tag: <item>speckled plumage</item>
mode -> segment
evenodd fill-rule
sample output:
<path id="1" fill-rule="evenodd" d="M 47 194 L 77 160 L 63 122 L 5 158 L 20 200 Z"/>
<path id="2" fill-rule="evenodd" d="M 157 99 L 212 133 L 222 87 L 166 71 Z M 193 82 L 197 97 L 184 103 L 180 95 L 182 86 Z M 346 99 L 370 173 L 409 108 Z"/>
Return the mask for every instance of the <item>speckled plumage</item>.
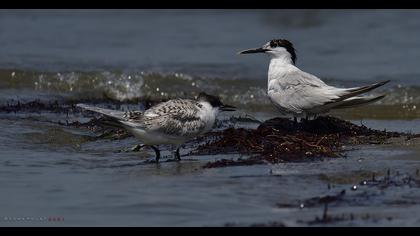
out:
<path id="1" fill-rule="evenodd" d="M 153 148 L 156 153 L 156 161 L 159 161 L 160 155 L 160 150 L 153 145 L 166 144 L 176 145 L 176 150 L 175 155 L 177 160 L 181 160 L 179 150 L 181 145 L 188 140 L 211 130 L 214 124 L 216 117 L 220 110 L 228 111 L 232 111 L 234 107 L 223 104 L 217 97 L 203 93 L 200 93 L 197 100 L 185 99 L 174 99 L 158 104 L 143 112 L 139 111 L 135 111 L 123 112 L 91 106 L 84 104 L 76 105 L 84 109 L 100 113 L 112 118 L 133 134 L 134 136 L 143 141 L 144 144 Z"/>
<path id="2" fill-rule="evenodd" d="M 209 131 L 213 126 L 218 109 L 213 108 L 207 101 L 199 101 L 188 99 L 175 99 L 160 103 L 143 112 L 139 111 L 133 111 L 123 112 L 80 104 L 78 106 L 88 110 L 94 111 L 108 116 L 113 118 L 119 122 L 141 140 L 146 144 L 179 144 L 184 142 L 189 139 Z"/>
<path id="3" fill-rule="evenodd" d="M 201 119 L 199 115 L 200 109 L 202 109 L 203 105 L 196 101 L 188 99 L 175 99 L 161 103 L 147 110 L 143 113 L 135 112 L 137 113 L 129 113 L 125 120 L 132 123 L 134 127 L 143 129 L 147 131 L 153 131 L 175 136 L 190 137 L 196 136 L 205 131 L 206 125 L 206 121 Z"/>

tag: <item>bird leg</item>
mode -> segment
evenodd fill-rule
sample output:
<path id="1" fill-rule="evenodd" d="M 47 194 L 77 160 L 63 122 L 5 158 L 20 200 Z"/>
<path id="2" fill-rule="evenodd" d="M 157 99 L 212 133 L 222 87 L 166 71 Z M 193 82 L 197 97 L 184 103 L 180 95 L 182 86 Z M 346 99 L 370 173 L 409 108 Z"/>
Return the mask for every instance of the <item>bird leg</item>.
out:
<path id="1" fill-rule="evenodd" d="M 160 157 L 160 150 L 156 147 L 152 145 L 149 146 L 155 151 L 156 155 L 156 161 L 158 164 Z"/>
<path id="2" fill-rule="evenodd" d="M 294 117 L 294 125 L 297 125 L 298 124 L 297 117 Z"/>
<path id="3" fill-rule="evenodd" d="M 176 151 L 174 153 L 175 158 L 178 162 L 179 161 L 181 160 L 180 155 L 180 147 L 177 147 Z"/>

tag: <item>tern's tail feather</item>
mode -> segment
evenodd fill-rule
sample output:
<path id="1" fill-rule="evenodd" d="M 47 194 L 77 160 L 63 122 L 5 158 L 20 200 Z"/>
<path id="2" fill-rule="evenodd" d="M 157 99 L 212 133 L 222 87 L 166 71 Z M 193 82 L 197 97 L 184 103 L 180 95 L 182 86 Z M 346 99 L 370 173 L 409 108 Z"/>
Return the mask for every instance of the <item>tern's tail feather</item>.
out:
<path id="1" fill-rule="evenodd" d="M 115 119 L 120 120 L 124 118 L 124 116 L 125 112 L 114 110 L 102 108 L 97 107 L 84 104 L 77 104 L 76 106 L 84 109 L 102 114 Z"/>
<path id="2" fill-rule="evenodd" d="M 361 94 L 368 92 L 374 89 L 384 85 L 389 82 L 390 82 L 390 80 L 386 80 L 388 81 L 385 81 L 377 83 L 370 85 L 359 87 L 346 89 L 346 90 L 348 93 L 343 94 L 345 95 L 340 96 L 339 101 L 345 100 L 349 98 L 354 97 Z"/>
<path id="3" fill-rule="evenodd" d="M 384 94 L 382 95 L 377 96 L 361 97 L 353 97 L 336 103 L 336 106 L 333 107 L 333 109 L 349 108 L 361 105 L 375 102 L 385 97 L 386 95 Z"/>

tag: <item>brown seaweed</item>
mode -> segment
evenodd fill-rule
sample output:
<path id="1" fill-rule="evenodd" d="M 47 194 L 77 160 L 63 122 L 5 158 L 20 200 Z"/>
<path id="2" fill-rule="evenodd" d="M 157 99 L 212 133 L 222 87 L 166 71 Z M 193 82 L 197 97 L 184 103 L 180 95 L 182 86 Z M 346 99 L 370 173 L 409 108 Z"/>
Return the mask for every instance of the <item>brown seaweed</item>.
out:
<path id="1" fill-rule="evenodd" d="M 291 161 L 301 161 L 310 160 L 316 158 L 335 157 L 339 156 L 342 152 L 344 145 L 366 144 L 378 144 L 385 143 L 390 137 L 397 137 L 403 134 L 396 132 L 389 132 L 370 129 L 362 125 L 356 125 L 350 122 L 329 116 L 325 116 L 312 120 L 306 120 L 296 123 L 289 119 L 283 118 L 274 118 L 263 123 L 256 129 L 234 128 L 229 128 L 222 131 L 209 133 L 207 137 L 211 140 L 199 146 L 192 154 L 208 154 L 235 153 L 250 156 L 248 159 L 228 160 L 225 159 L 207 163 L 204 167 L 208 168 L 238 165 L 260 164 L 265 162 L 276 163 Z"/>

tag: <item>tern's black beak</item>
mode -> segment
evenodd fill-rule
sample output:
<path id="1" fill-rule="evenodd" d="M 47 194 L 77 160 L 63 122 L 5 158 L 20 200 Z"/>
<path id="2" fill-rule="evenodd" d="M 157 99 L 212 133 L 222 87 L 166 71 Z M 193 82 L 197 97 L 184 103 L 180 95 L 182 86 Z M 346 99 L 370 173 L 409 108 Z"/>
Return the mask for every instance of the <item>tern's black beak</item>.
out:
<path id="1" fill-rule="evenodd" d="M 266 53 L 264 52 L 268 51 L 268 49 L 260 48 L 257 48 L 253 49 L 248 49 L 237 53 L 240 54 L 244 54 L 259 53 Z"/>
<path id="2" fill-rule="evenodd" d="M 236 107 L 228 105 L 222 105 L 221 107 L 220 105 L 220 110 L 223 111 L 235 111 L 236 109 Z"/>

